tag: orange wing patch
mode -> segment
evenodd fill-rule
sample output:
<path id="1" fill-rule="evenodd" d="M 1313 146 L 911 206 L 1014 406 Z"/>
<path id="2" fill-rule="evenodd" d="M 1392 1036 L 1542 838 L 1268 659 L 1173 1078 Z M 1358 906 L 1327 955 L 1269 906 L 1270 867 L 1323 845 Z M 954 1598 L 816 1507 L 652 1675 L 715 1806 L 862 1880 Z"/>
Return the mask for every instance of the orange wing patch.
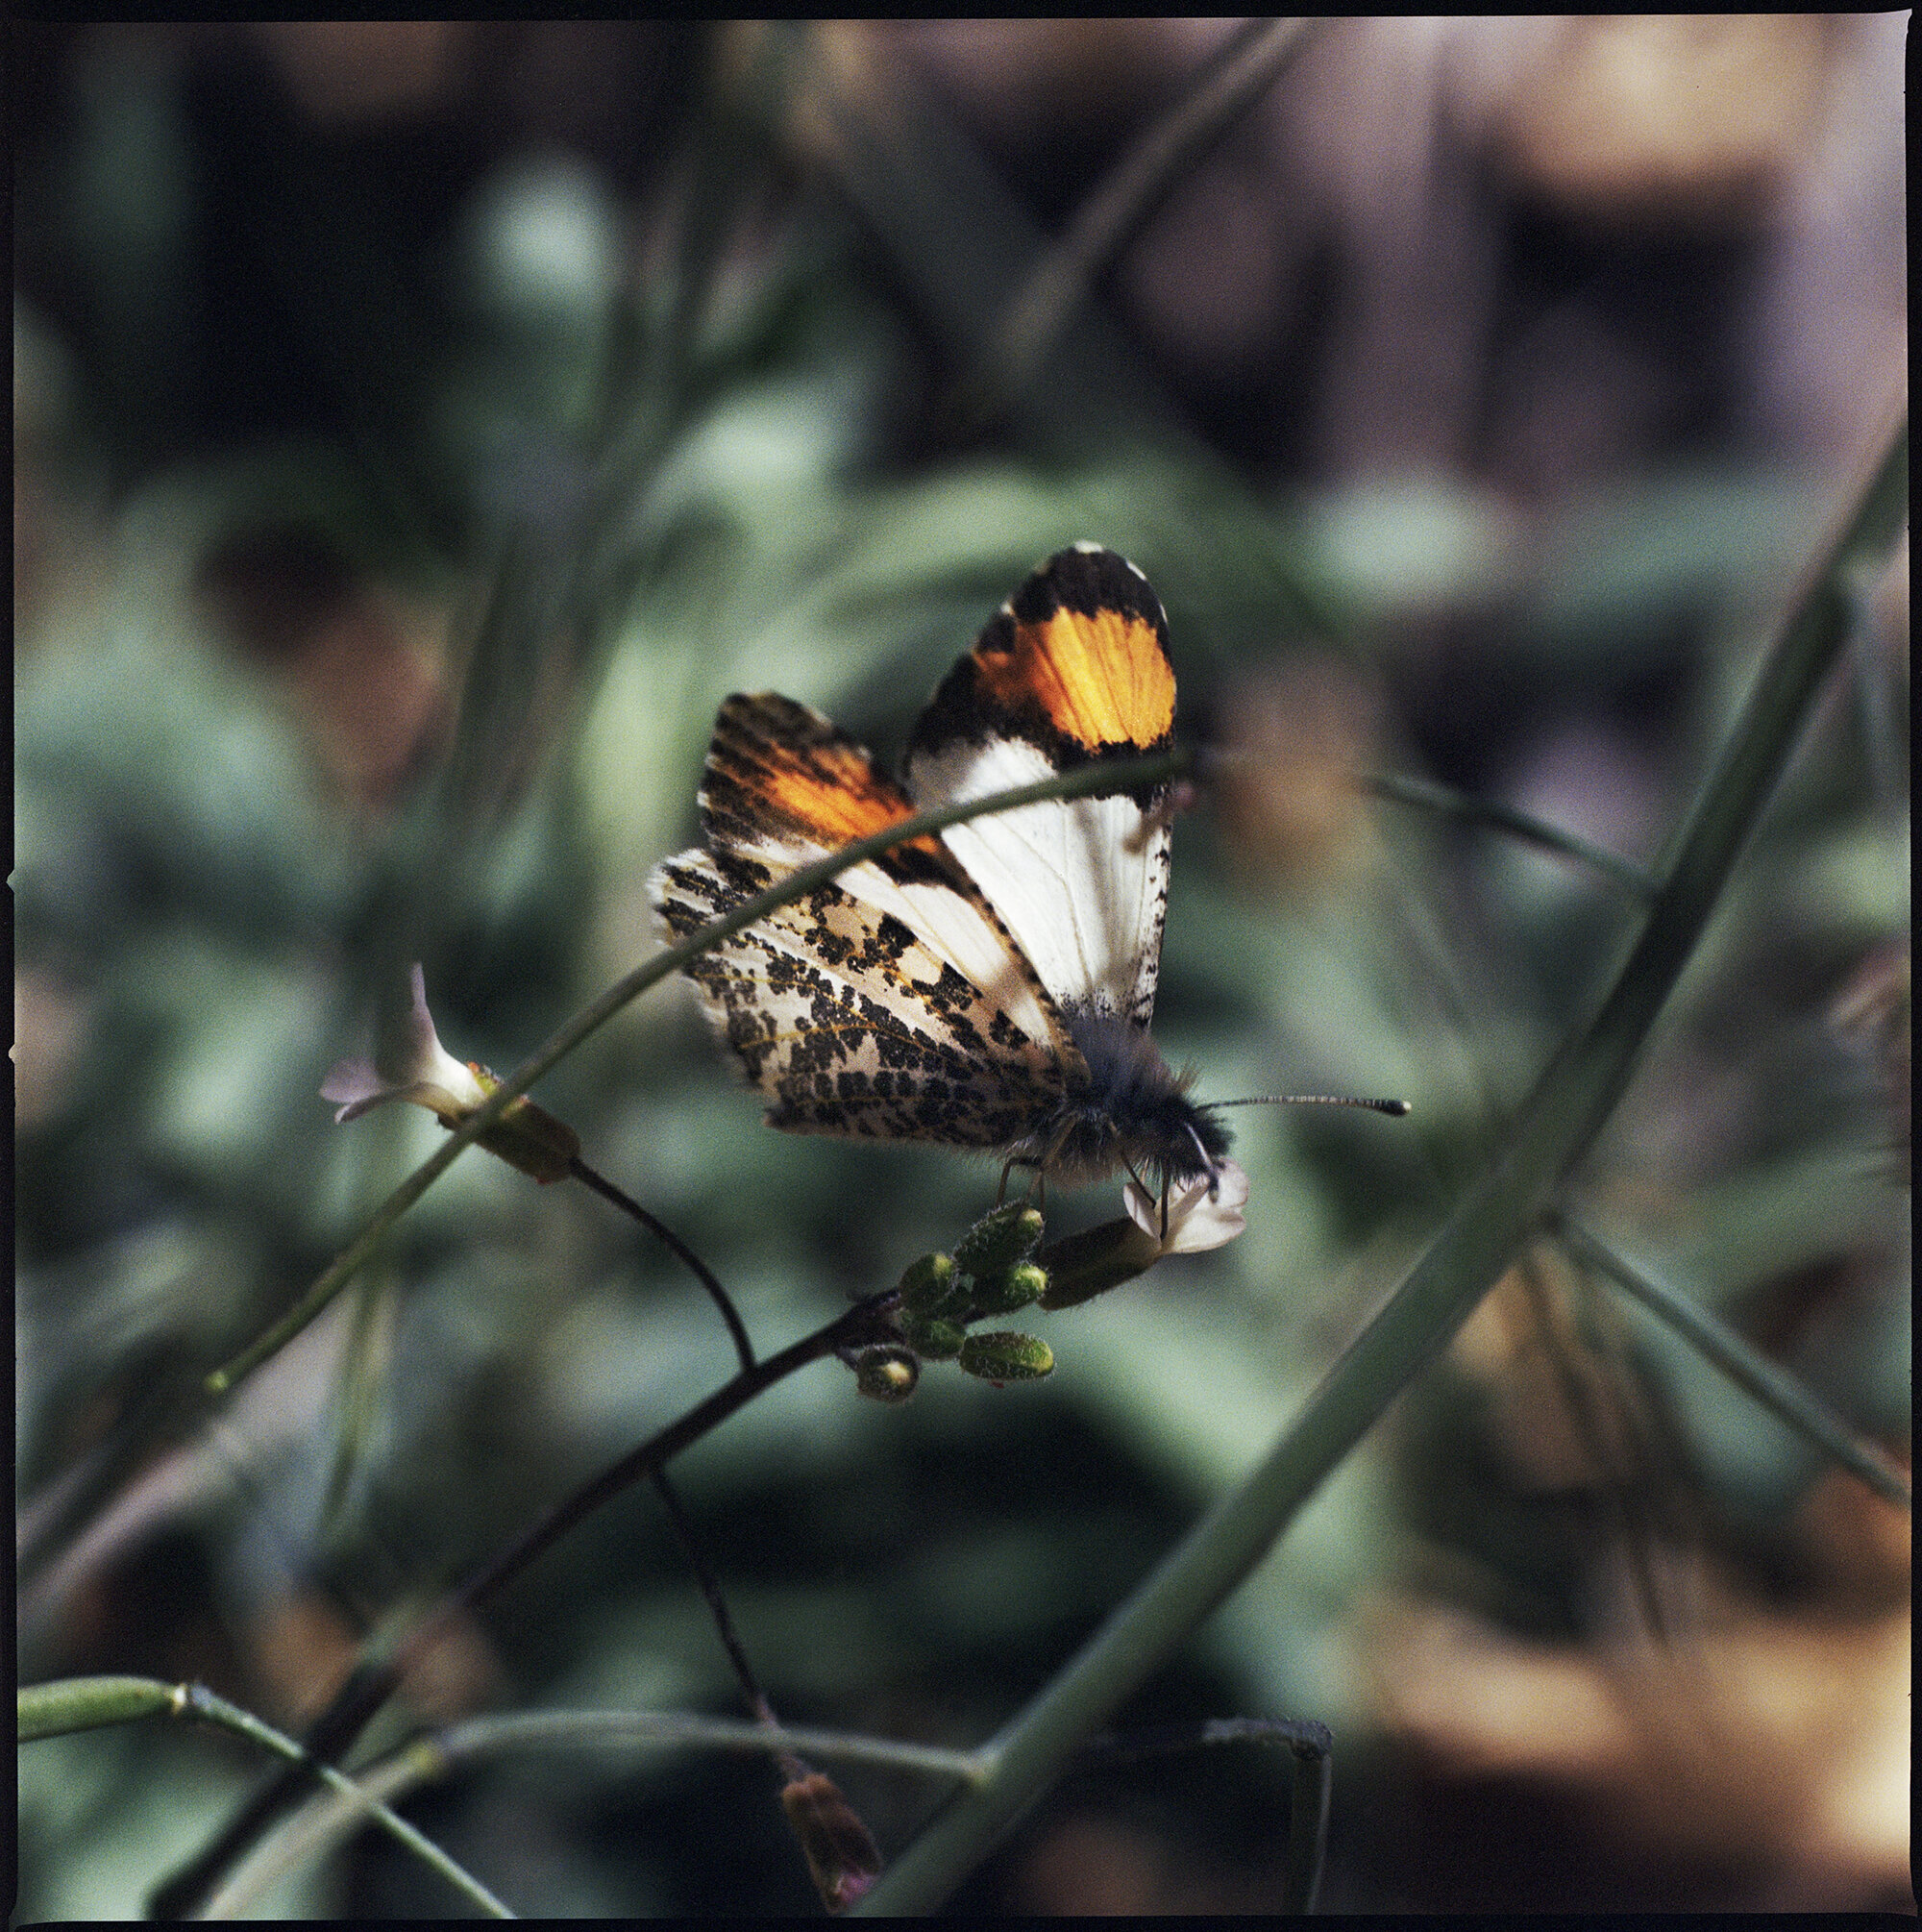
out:
<path id="1" fill-rule="evenodd" d="M 1128 755 L 1165 748 L 1171 743 L 1176 684 L 1168 648 L 1167 621 L 1158 599 L 1141 573 L 1117 554 L 1089 544 L 1058 553 L 1038 568 L 983 629 L 973 651 L 943 681 L 915 727 L 910 748 L 910 771 L 954 745 L 983 746 L 1014 738 L 1034 745 L 1057 769 L 1093 757 Z"/>
<path id="2" fill-rule="evenodd" d="M 1038 706 L 1054 729 L 1089 749 L 1125 744 L 1147 749 L 1167 741 L 1173 722 L 1175 682 L 1166 651 L 1152 624 L 1116 609 L 1106 607 L 1092 615 L 1062 607 L 1039 624 L 1016 622 L 1011 633 L 984 638 L 976 653 L 981 691 L 989 701 L 1017 714 L 1028 706 Z"/>
<path id="3" fill-rule="evenodd" d="M 802 842 L 829 851 L 911 817 L 916 807 L 901 787 L 875 765 L 869 753 L 810 707 L 770 693 L 727 698 L 718 714 L 700 800 L 702 831 L 717 850 L 756 846 L 772 839 Z M 939 857 L 939 841 L 924 835 L 897 851 L 916 850 Z"/>

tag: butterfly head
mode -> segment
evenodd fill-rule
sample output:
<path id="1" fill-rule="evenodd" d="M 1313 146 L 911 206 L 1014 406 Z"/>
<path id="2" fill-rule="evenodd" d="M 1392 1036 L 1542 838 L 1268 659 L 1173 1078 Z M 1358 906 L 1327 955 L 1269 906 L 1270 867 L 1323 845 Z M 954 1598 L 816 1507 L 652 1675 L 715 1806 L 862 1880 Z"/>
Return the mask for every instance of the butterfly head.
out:
<path id="1" fill-rule="evenodd" d="M 1102 1008 L 1065 1009 L 1066 1028 L 1086 1067 L 1086 1077 L 1072 1078 L 1060 1103 L 1022 1145 L 1016 1158 L 1069 1185 L 1099 1179 L 1124 1166 L 1138 1173 L 1149 1171 L 1177 1187 L 1204 1177 L 1213 1185 L 1231 1137 L 1210 1107 L 1192 1102 L 1187 1092 L 1192 1077 L 1172 1073 L 1144 1027 Z"/>

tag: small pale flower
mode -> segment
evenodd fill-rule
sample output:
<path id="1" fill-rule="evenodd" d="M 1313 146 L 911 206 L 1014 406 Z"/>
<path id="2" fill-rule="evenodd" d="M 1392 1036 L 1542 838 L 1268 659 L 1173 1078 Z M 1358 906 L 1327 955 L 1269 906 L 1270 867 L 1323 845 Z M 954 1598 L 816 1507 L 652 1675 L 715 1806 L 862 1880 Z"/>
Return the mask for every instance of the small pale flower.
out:
<path id="1" fill-rule="evenodd" d="M 477 1063 L 460 1063 L 441 1045 L 426 1003 L 423 968 L 417 963 L 410 968 L 411 1003 L 394 1041 L 385 1044 L 376 1059 L 357 1056 L 338 1061 L 320 1089 L 323 1099 L 338 1102 L 335 1124 L 345 1124 L 390 1101 L 407 1101 L 431 1110 L 445 1127 L 455 1128 L 498 1087 L 499 1081 Z M 500 1122 L 480 1136 L 480 1144 L 544 1183 L 565 1177 L 579 1148 L 578 1136 L 564 1124 L 522 1096 L 513 1102 Z"/>
<path id="2" fill-rule="evenodd" d="M 1043 1309 L 1055 1310 L 1075 1306 L 1141 1275 L 1169 1253 L 1202 1251 L 1227 1243 L 1245 1229 L 1244 1209 L 1249 1194 L 1248 1177 L 1237 1163 L 1224 1160 L 1216 1171 L 1216 1197 L 1210 1201 L 1206 1177 L 1170 1197 L 1165 1235 L 1159 1200 L 1134 1182 L 1123 1193 L 1128 1215 L 1071 1236 L 1044 1251 L 1039 1260 L 1047 1273 L 1047 1285 L 1038 1299 Z"/>
<path id="3" fill-rule="evenodd" d="M 1216 1174 L 1213 1199 L 1206 1176 L 1169 1197 L 1164 1233 L 1161 1203 L 1138 1183 L 1130 1180 L 1124 1191 L 1124 1205 L 1133 1224 L 1155 1242 L 1157 1259 L 1168 1254 L 1204 1251 L 1226 1244 L 1245 1230 L 1244 1207 L 1251 1190 L 1247 1175 L 1234 1160 L 1222 1161 Z"/>
<path id="4" fill-rule="evenodd" d="M 456 1059 L 441 1046 L 426 1002 L 423 968 L 417 963 L 411 967 L 411 1008 L 406 1019 L 404 1035 L 386 1066 L 379 1068 L 367 1057 L 351 1057 L 335 1063 L 320 1089 L 323 1099 L 342 1102 L 335 1114 L 336 1124 L 344 1124 L 389 1101 L 409 1101 L 431 1109 L 450 1127 L 485 1100 L 486 1093 L 474 1067 Z"/>

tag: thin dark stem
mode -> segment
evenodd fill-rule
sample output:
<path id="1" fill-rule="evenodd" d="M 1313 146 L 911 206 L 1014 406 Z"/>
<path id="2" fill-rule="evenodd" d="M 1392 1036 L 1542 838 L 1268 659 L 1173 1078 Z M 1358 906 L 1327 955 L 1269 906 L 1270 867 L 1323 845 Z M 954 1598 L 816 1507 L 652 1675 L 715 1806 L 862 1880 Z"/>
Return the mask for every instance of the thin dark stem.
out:
<path id="1" fill-rule="evenodd" d="M 733 1340 L 743 1372 L 752 1371 L 756 1359 L 746 1326 L 727 1291 L 699 1256 L 655 1216 L 575 1155 L 570 1158 L 570 1170 L 574 1177 L 636 1220 L 694 1274 L 714 1301 Z"/>
<path id="2" fill-rule="evenodd" d="M 1649 1274 L 1638 1268 L 1565 1212 L 1555 1211 L 1546 1219 L 1549 1229 L 1579 1265 L 1612 1281 L 1781 1421 L 1850 1471 L 1901 1512 L 1910 1509 L 1913 1496 L 1909 1478 L 1879 1445 L 1860 1438 L 1809 1390 L 1757 1351 L 1753 1345 L 1710 1311 Z"/>
<path id="3" fill-rule="evenodd" d="M 773 1716 L 735 1630 L 718 1584 L 699 1548 L 691 1523 L 664 1470 L 654 1472 L 651 1479 L 663 1504 L 689 1566 L 694 1573 L 712 1613 L 720 1639 L 735 1671 L 752 1716 L 772 1723 Z"/>
<path id="4" fill-rule="evenodd" d="M 718 1581 L 702 1553 L 691 1523 L 664 1470 L 654 1471 L 652 1481 L 672 1523 L 685 1558 L 704 1597 L 721 1641 L 733 1668 L 751 1714 L 768 1730 L 779 1729 L 779 1721 L 761 1688 L 734 1626 Z M 805 1775 L 807 1769 L 793 1751 L 783 1748 L 775 1751 L 776 1762 L 784 1782 Z"/>
<path id="5" fill-rule="evenodd" d="M 1326 1755 L 1332 1749 L 1332 1735 L 1326 1725 L 1315 1720 L 1267 1719 L 1209 1719 L 1181 1721 L 1117 1733 L 1100 1733 L 1087 1740 L 1076 1756 L 1100 1762 L 1134 1762 L 1221 1744 L 1244 1741 L 1286 1745 L 1290 1748 Z"/>
<path id="6" fill-rule="evenodd" d="M 581 1519 L 694 1444 L 751 1400 L 796 1371 L 851 1342 L 885 1339 L 893 1332 L 880 1318 L 898 1296 L 892 1288 L 856 1304 L 834 1321 L 735 1377 L 675 1423 L 609 1467 L 554 1508 L 511 1548 L 463 1588 L 456 1600 L 460 1611 L 479 1609 Z"/>
<path id="7" fill-rule="evenodd" d="M 1076 1754 L 1082 1760 L 1129 1762 L 1216 1745 L 1244 1741 L 1287 1746 L 1293 1758 L 1288 1856 L 1283 1887 L 1283 1912 L 1293 1915 L 1313 1912 L 1324 1857 L 1332 1776 L 1332 1734 L 1324 1723 L 1312 1720 L 1228 1719 L 1178 1722 L 1090 1738 Z"/>
<path id="8" fill-rule="evenodd" d="M 320 1766 L 333 1763 L 347 1750 L 403 1680 L 451 1628 L 491 1601 L 563 1535 L 594 1510 L 656 1471 L 758 1396 L 800 1369 L 856 1342 L 886 1340 L 893 1331 L 885 1319 L 899 1293 L 892 1288 L 857 1303 L 833 1321 L 736 1376 L 687 1413 L 579 1488 L 449 1597 L 399 1643 L 387 1659 L 363 1665 L 308 1734 L 301 1764 L 290 1766 L 249 1803 L 208 1848 L 154 1892 L 150 1914 L 158 1919 L 185 1918 L 199 1907 L 227 1870 L 305 1793 Z"/>
<path id="9" fill-rule="evenodd" d="M 773 1727 L 777 1721 L 761 1690 L 736 1632 L 718 1583 L 701 1552 L 693 1528 L 663 1468 L 654 1470 L 651 1478 L 707 1604 L 721 1642 L 734 1669 L 751 1711 L 761 1721 Z M 743 1374 L 752 1372 L 756 1359 L 745 1325 L 727 1291 L 692 1250 L 653 1215 L 575 1155 L 569 1165 L 575 1177 L 638 1221 L 693 1272 L 712 1298 L 733 1339 Z"/>
<path id="10" fill-rule="evenodd" d="M 1624 1553 L 1645 1627 L 1658 1646 L 1668 1647 L 1672 1633 L 1651 1559 L 1657 1514 L 1642 1485 L 1653 1481 L 1646 1440 L 1619 1446 L 1614 1443 L 1597 1391 L 1584 1375 L 1575 1355 L 1579 1346 L 1565 1309 L 1558 1307 L 1538 1256 L 1524 1253 L 1515 1267 L 1554 1381 L 1581 1447 L 1594 1470 L 1597 1489 Z M 1614 1419 L 1617 1434 L 1639 1435 L 1625 1399 L 1615 1404 Z"/>
<path id="11" fill-rule="evenodd" d="M 1322 1734 L 1318 1741 L 1291 1741 L 1292 1762 L 1291 1803 L 1287 1871 L 1282 1901 L 1283 1913 L 1302 1917 L 1314 1912 L 1325 1859 L 1332 1789 L 1332 1741 L 1324 1726 L 1313 1726 Z"/>

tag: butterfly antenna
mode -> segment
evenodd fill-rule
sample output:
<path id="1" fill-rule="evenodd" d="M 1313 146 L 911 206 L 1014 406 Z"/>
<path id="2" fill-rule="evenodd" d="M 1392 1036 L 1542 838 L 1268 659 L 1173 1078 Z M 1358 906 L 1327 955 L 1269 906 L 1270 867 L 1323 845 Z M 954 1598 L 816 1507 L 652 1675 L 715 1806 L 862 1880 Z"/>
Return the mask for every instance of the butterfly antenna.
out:
<path id="1" fill-rule="evenodd" d="M 1366 1109 L 1394 1117 L 1407 1116 L 1412 1110 L 1411 1103 L 1403 1100 L 1346 1096 L 1292 1094 L 1248 1097 L 1209 1102 L 1210 1108 L 1261 1104 L 1323 1104 Z"/>

